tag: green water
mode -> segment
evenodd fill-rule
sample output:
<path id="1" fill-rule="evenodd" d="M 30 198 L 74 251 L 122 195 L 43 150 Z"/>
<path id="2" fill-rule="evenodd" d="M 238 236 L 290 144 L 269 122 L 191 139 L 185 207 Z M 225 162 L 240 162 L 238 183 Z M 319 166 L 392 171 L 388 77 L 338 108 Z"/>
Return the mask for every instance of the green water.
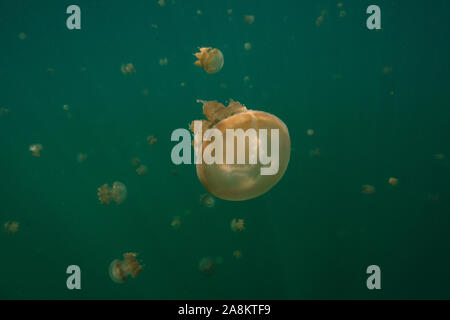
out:
<path id="1" fill-rule="evenodd" d="M 382 32 L 366 29 L 366 9 L 373 1 L 342 1 L 346 16 L 339 19 L 338 1 L 221 1 L 167 0 L 163 8 L 155 1 L 1 1 L 0 5 L 0 107 L 10 110 L 0 117 L 0 274 L 0 299 L 179 299 L 436 298 L 450 298 L 450 201 L 449 86 L 448 1 L 376 1 L 381 8 Z M 289 127 L 292 149 L 290 164 L 282 180 L 265 195 L 241 203 L 216 199 L 215 209 L 200 207 L 199 196 L 205 193 L 192 165 L 175 166 L 170 159 L 172 132 L 203 116 L 197 99 L 225 101 L 232 97 L 250 108 L 274 113 Z M 111 261 L 130 251 L 137 252 L 145 268 L 137 277 L 119 285 L 110 280 L 107 269 Z M 221 48 L 226 61 L 222 70 L 213 76 L 193 65 L 195 52 L 200 45 Z M 97 197 L 97 187 L 118 180 L 127 185 L 129 197 L 120 205 L 102 206 Z M 80 5 L 82 30 L 66 29 L 66 7 L 71 4 Z M 73 264 L 81 266 L 81 290 L 66 289 L 66 267 Z M 381 267 L 381 290 L 366 289 L 366 267 L 373 264 Z M 201 258 L 207 256 L 223 259 L 212 276 L 203 275 L 197 267 Z M 148 175 L 138 176 L 129 161 L 138 156 L 148 168 Z M 229 225 L 233 218 L 244 218 L 247 229 L 233 234 Z M 20 221 L 19 231 L 11 235 L 2 231 L 6 221 Z M 124 76 L 119 69 L 123 63 L 133 63 L 137 74 Z M 27 147 L 36 142 L 44 146 L 40 157 L 33 157 Z M 375 194 L 362 195 L 361 185 L 375 185 Z M 176 231 L 170 226 L 173 216 L 181 216 L 181 227 Z M 145 138 L 153 134 L 159 141 L 150 147 Z M 315 23 L 322 10 L 328 11 L 321 25 Z M 88 155 L 87 161 L 78 164 L 77 155 L 82 152 Z M 253 24 L 244 23 L 246 13 L 256 16 Z M 400 183 L 393 188 L 387 178 L 396 177 Z M 392 74 L 382 74 L 384 66 L 392 66 Z M 240 260 L 233 257 L 234 249 L 243 252 Z M 253 44 L 250 51 L 243 50 L 245 41 Z M 168 66 L 160 66 L 159 59 L 167 57 Z M 320 149 L 320 156 L 310 156 L 310 150 Z M 312 137 L 305 134 L 310 127 L 316 131 Z M 445 159 L 436 160 L 434 154 L 445 154 Z M 61 106 L 69 104 L 71 117 Z"/>

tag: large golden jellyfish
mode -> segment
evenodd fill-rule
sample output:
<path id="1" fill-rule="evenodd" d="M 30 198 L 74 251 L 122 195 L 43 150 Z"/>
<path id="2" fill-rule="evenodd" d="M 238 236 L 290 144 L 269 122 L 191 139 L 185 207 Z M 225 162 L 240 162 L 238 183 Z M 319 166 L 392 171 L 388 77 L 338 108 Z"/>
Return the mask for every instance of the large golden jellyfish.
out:
<path id="1" fill-rule="evenodd" d="M 215 143 L 216 138 L 205 139 L 207 129 L 217 129 L 222 134 L 222 146 L 218 151 L 222 153 L 222 157 L 227 159 L 219 163 L 215 162 L 208 164 L 204 161 L 198 162 L 196 168 L 198 178 L 206 189 L 213 195 L 224 200 L 241 201 L 255 198 L 265 193 L 278 183 L 283 176 L 289 163 L 291 146 L 288 129 L 284 122 L 272 114 L 260 111 L 250 110 L 238 102 L 232 100 L 227 107 L 217 101 L 197 101 L 203 104 L 203 112 L 208 120 L 194 121 L 189 128 L 194 132 L 194 146 L 197 157 L 204 158 L 195 145 L 200 145 L 202 150 L 206 151 L 209 145 Z M 246 162 L 239 162 L 239 146 L 243 141 Z M 235 134 L 234 138 L 230 139 L 231 145 L 227 149 L 228 129 L 233 129 L 231 134 Z M 245 133 L 243 140 L 235 135 L 239 131 Z M 234 158 L 232 162 L 228 161 L 230 150 Z M 272 170 L 272 166 L 278 170 L 268 173 L 267 170 Z M 247 135 L 254 128 L 255 135 Z M 266 158 L 262 160 L 261 153 L 266 153 Z M 201 123 L 201 132 L 196 132 Z M 269 163 L 267 163 L 269 153 L 271 158 Z M 260 131 L 266 132 L 265 138 Z M 249 161 L 251 157 L 254 161 Z"/>
<path id="2" fill-rule="evenodd" d="M 136 253 L 123 253 L 124 260 L 123 261 L 116 259 L 110 263 L 109 272 L 110 277 L 114 282 L 119 283 L 124 283 L 129 275 L 134 278 L 142 271 L 142 267 L 136 258 Z"/>
<path id="3" fill-rule="evenodd" d="M 199 52 L 194 54 L 198 59 L 194 64 L 203 68 L 207 73 L 212 74 L 216 73 L 222 69 L 224 62 L 224 58 L 222 53 L 219 49 L 208 47 L 201 47 Z"/>
<path id="4" fill-rule="evenodd" d="M 111 201 L 114 201 L 116 205 L 120 204 L 126 199 L 127 195 L 127 189 L 125 185 L 121 182 L 117 181 L 115 183 L 114 181 L 112 188 L 110 188 L 108 184 L 105 184 L 98 188 L 98 192 L 97 194 L 101 203 L 107 205 L 109 205 Z"/>

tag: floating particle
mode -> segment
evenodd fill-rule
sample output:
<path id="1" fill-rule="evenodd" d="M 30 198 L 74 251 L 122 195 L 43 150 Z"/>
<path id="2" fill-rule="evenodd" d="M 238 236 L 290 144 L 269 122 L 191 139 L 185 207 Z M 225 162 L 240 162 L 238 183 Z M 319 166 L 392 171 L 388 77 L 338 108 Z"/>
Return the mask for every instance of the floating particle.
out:
<path id="1" fill-rule="evenodd" d="M 140 176 L 147 174 L 148 170 L 146 166 L 141 164 L 136 170 L 136 173 Z"/>
<path id="2" fill-rule="evenodd" d="M 390 177 L 388 180 L 389 184 L 393 185 L 391 186 L 396 186 L 398 183 L 398 179 L 394 177 Z"/>
<path id="3" fill-rule="evenodd" d="M 315 25 L 319 27 L 320 26 L 321 26 L 324 20 L 324 16 L 320 15 L 321 16 L 318 16 L 315 23 L 317 24 Z"/>
<path id="4" fill-rule="evenodd" d="M 251 50 L 252 46 L 251 43 L 247 42 L 245 43 L 244 44 L 244 49 L 247 51 Z"/>
<path id="5" fill-rule="evenodd" d="M 155 136 L 151 135 L 152 136 L 147 137 L 147 140 L 150 145 L 154 145 L 158 140 Z"/>
<path id="6" fill-rule="evenodd" d="M 239 250 L 235 250 L 234 252 L 233 250 L 233 255 L 235 258 L 239 260 L 242 256 L 242 252 Z"/>
<path id="7" fill-rule="evenodd" d="M 131 159 L 131 163 L 133 167 L 137 167 L 141 164 L 141 160 L 139 158 L 135 157 Z"/>
<path id="8" fill-rule="evenodd" d="M 215 263 L 219 265 L 219 264 L 223 264 L 224 258 L 220 256 L 218 257 L 216 257 L 215 262 Z"/>
<path id="9" fill-rule="evenodd" d="M 9 221 L 4 224 L 4 232 L 7 234 L 13 234 L 17 233 L 19 229 L 20 223 L 16 221 Z"/>
<path id="10" fill-rule="evenodd" d="M 173 218 L 171 222 L 171 227 L 176 230 L 178 230 L 180 228 L 181 224 L 181 220 L 180 216 L 177 216 L 173 217 Z"/>
<path id="11" fill-rule="evenodd" d="M 197 9 L 196 14 L 198 15 L 202 15 L 203 14 L 201 10 L 199 9 Z"/>
<path id="12" fill-rule="evenodd" d="M 320 149 L 318 148 L 316 148 L 309 151 L 309 156 L 312 157 L 316 157 L 320 156 Z"/>
<path id="13" fill-rule="evenodd" d="M 231 225 L 231 230 L 234 232 L 242 231 L 246 229 L 245 226 L 244 220 L 242 219 L 233 219 L 231 222 L 230 227 Z"/>
<path id="14" fill-rule="evenodd" d="M 143 89 L 142 88 L 141 93 L 143 96 L 148 96 L 149 94 L 149 90 L 147 89 Z"/>
<path id="15" fill-rule="evenodd" d="M 438 154 L 434 154 L 433 157 L 435 160 L 444 160 L 446 158 L 444 154 L 440 153 Z"/>
<path id="16" fill-rule="evenodd" d="M 435 202 L 439 202 L 440 198 L 440 194 L 432 193 L 431 193 L 427 195 L 427 199 L 432 202 L 437 203 Z"/>
<path id="17" fill-rule="evenodd" d="M 244 17 L 244 21 L 248 24 L 253 24 L 255 20 L 255 16 L 253 15 L 245 15 Z"/>
<path id="18" fill-rule="evenodd" d="M 7 116 L 9 113 L 9 109 L 7 108 L 1 107 L 0 110 L 0 116 Z"/>
<path id="19" fill-rule="evenodd" d="M 133 74 L 135 74 L 135 69 L 132 63 L 127 63 L 129 64 L 122 64 L 121 69 L 122 73 L 126 75 Z"/>
<path id="20" fill-rule="evenodd" d="M 88 156 L 86 153 L 80 153 L 77 155 L 77 159 L 78 163 L 82 163 L 86 161 Z"/>
<path id="21" fill-rule="evenodd" d="M 110 277 L 114 282 L 122 284 L 126 281 L 128 276 L 135 278 L 142 271 L 142 267 L 136 258 L 137 254 L 132 252 L 123 254 L 124 259 L 123 261 L 116 259 L 110 263 L 109 272 Z"/>
<path id="22" fill-rule="evenodd" d="M 29 150 L 33 153 L 31 154 L 35 157 L 40 157 L 40 153 L 43 149 L 43 146 L 41 144 L 37 143 L 38 144 L 32 144 L 29 148 Z"/>
<path id="23" fill-rule="evenodd" d="M 165 0 L 158 0 L 158 4 L 160 7 L 164 7 L 166 5 Z"/>
<path id="24" fill-rule="evenodd" d="M 158 27 L 158 25 L 157 24 L 153 24 L 150 26 L 154 29 L 157 29 Z"/>
<path id="25" fill-rule="evenodd" d="M 167 66 L 168 64 L 168 59 L 167 57 L 163 57 L 165 58 L 162 58 L 159 60 L 159 64 L 162 66 Z"/>
<path id="26" fill-rule="evenodd" d="M 211 195 L 207 194 L 202 194 L 200 197 L 200 203 L 203 207 L 208 208 L 213 208 L 215 205 L 215 200 Z"/>
<path id="27" fill-rule="evenodd" d="M 68 104 L 64 104 L 63 106 L 63 110 L 65 111 L 69 111 L 70 110 L 70 106 Z"/>
<path id="28" fill-rule="evenodd" d="M 348 13 L 344 10 L 340 10 L 339 14 L 339 18 L 344 18 L 347 14 Z"/>
<path id="29" fill-rule="evenodd" d="M 375 187 L 372 185 L 362 185 L 362 189 L 361 193 L 366 194 L 364 195 L 369 195 L 375 193 Z"/>
<path id="30" fill-rule="evenodd" d="M 216 73 L 222 69 L 224 62 L 224 58 L 222 52 L 218 49 L 213 48 L 209 47 L 203 47 L 199 49 L 201 51 L 194 54 L 198 59 L 194 64 L 203 68 L 207 73 L 212 74 Z"/>
<path id="31" fill-rule="evenodd" d="M 233 10 L 231 9 L 227 9 L 227 13 L 230 15 L 231 15 Z"/>
<path id="32" fill-rule="evenodd" d="M 203 274 L 208 275 L 212 275 L 215 271 L 215 265 L 214 260 L 210 257 L 203 257 L 199 262 L 199 269 Z"/>
<path id="33" fill-rule="evenodd" d="M 314 135 L 314 130 L 312 129 L 308 129 L 306 133 L 307 133 L 308 136 L 310 136 Z"/>
<path id="34" fill-rule="evenodd" d="M 343 4 L 344 3 L 341 2 L 337 3 L 337 7 L 340 8 L 344 7 L 343 6 Z"/>
<path id="35" fill-rule="evenodd" d="M 111 188 L 106 184 L 103 185 L 97 189 L 98 191 L 97 195 L 99 199 L 102 204 L 109 205 L 111 201 L 114 201 L 116 205 L 120 204 L 126 199 L 127 195 L 127 189 L 125 185 L 122 183 L 117 181 L 113 183 L 113 187 Z"/>
<path id="36" fill-rule="evenodd" d="M 180 85 L 181 87 L 185 87 L 186 85 L 186 83 L 185 82 L 181 82 Z"/>
<path id="37" fill-rule="evenodd" d="M 382 69 L 382 73 L 385 75 L 389 75 L 392 74 L 392 67 L 390 66 L 384 66 Z"/>
<path id="38" fill-rule="evenodd" d="M 24 32 L 20 32 L 18 35 L 18 37 L 20 40 L 24 40 L 28 37 L 27 36 Z"/>
<path id="39" fill-rule="evenodd" d="M 52 76 L 55 74 L 55 69 L 51 67 L 47 67 L 49 68 L 46 68 L 46 73 Z"/>
<path id="40" fill-rule="evenodd" d="M 219 86 L 221 89 L 225 89 L 229 86 L 227 84 L 222 82 L 222 83 L 219 84 Z"/>

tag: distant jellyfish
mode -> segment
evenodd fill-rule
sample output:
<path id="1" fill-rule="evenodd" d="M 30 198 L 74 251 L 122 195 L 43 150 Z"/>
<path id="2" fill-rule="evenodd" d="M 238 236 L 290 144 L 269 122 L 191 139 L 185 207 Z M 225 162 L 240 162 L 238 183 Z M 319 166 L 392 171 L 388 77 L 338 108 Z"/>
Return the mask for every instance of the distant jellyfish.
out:
<path id="1" fill-rule="evenodd" d="M 199 263 L 199 269 L 203 274 L 208 275 L 212 275 L 215 271 L 215 262 L 213 258 L 209 257 L 205 257 L 201 259 Z"/>
<path id="2" fill-rule="evenodd" d="M 148 170 L 146 166 L 141 164 L 136 170 L 136 173 L 141 176 L 147 174 Z"/>
<path id="3" fill-rule="evenodd" d="M 203 68 L 207 73 L 212 74 L 216 73 L 222 69 L 224 62 L 224 58 L 222 52 L 218 49 L 213 48 L 209 47 L 201 47 L 199 52 L 194 54 L 198 59 L 194 64 Z"/>
<path id="4" fill-rule="evenodd" d="M 244 49 L 247 51 L 251 50 L 252 46 L 251 43 L 247 42 L 245 43 L 244 44 Z"/>
<path id="5" fill-rule="evenodd" d="M 308 129 L 307 131 L 307 135 L 310 136 L 314 135 L 314 130 L 312 129 Z"/>
<path id="6" fill-rule="evenodd" d="M 227 9 L 227 12 L 230 16 L 232 14 L 233 10 L 231 9 Z"/>
<path id="7" fill-rule="evenodd" d="M 393 177 L 390 177 L 388 180 L 389 184 L 393 185 L 391 186 L 396 186 L 398 183 L 398 179 Z"/>
<path id="8" fill-rule="evenodd" d="M 149 94 L 149 90 L 147 89 L 143 89 L 142 88 L 141 93 L 143 96 L 148 96 Z"/>
<path id="9" fill-rule="evenodd" d="M 4 224 L 4 230 L 6 234 L 13 234 L 17 233 L 19 229 L 20 223 L 16 221 L 9 221 Z"/>
<path id="10" fill-rule="evenodd" d="M 207 194 L 202 194 L 200 197 L 200 203 L 203 207 L 208 208 L 213 208 L 215 205 L 215 200 L 211 195 Z"/>
<path id="11" fill-rule="evenodd" d="M 171 227 L 176 230 L 178 230 L 181 226 L 181 218 L 180 216 L 177 216 L 173 217 L 173 218 L 171 222 Z"/>
<path id="12" fill-rule="evenodd" d="M 384 66 L 382 69 L 382 73 L 385 75 L 389 75 L 392 74 L 392 67 L 390 66 Z"/>
<path id="13" fill-rule="evenodd" d="M 235 250 L 234 252 L 233 250 L 233 255 L 235 258 L 239 260 L 242 256 L 242 252 L 239 250 Z"/>
<path id="14" fill-rule="evenodd" d="M 316 148 L 309 151 L 309 156 L 312 157 L 316 157 L 320 156 L 320 149 L 318 148 Z"/>
<path id="15" fill-rule="evenodd" d="M 347 14 L 346 10 L 340 10 L 339 14 L 339 18 L 344 18 Z"/>
<path id="16" fill-rule="evenodd" d="M 126 199 L 127 195 L 127 189 L 125 185 L 123 183 L 116 181 L 115 183 L 114 181 L 112 188 L 110 188 L 107 183 L 103 185 L 98 188 L 98 192 L 97 194 L 99 199 L 102 204 L 109 205 L 111 201 L 114 201 L 116 205 L 120 204 Z"/>
<path id="17" fill-rule="evenodd" d="M 124 261 L 117 259 L 111 262 L 109 269 L 109 276 L 114 282 L 122 284 L 126 281 L 128 276 L 134 278 L 142 271 L 142 267 L 136 258 L 136 253 L 130 253 L 123 253 Z"/>
<path id="18" fill-rule="evenodd" d="M 445 155 L 441 153 L 437 154 L 434 154 L 433 157 L 435 160 L 443 160 L 445 159 Z"/>
<path id="19" fill-rule="evenodd" d="M 150 145 L 154 145 L 158 140 L 155 136 L 151 135 L 152 136 L 147 137 L 147 140 Z"/>
<path id="20" fill-rule="evenodd" d="M 366 194 L 364 195 L 369 195 L 375 193 L 375 187 L 372 185 L 362 185 L 362 189 L 361 193 Z"/>
<path id="21" fill-rule="evenodd" d="M 202 15 L 203 14 L 202 10 L 198 9 L 197 8 L 197 12 L 196 10 L 197 15 Z"/>
<path id="22" fill-rule="evenodd" d="M 82 163 L 86 161 L 88 156 L 86 153 L 80 153 L 77 155 L 77 159 L 78 163 Z"/>
<path id="23" fill-rule="evenodd" d="M 7 108 L 1 107 L 0 110 L 0 116 L 7 116 L 9 113 L 9 109 Z"/>
<path id="24" fill-rule="evenodd" d="M 244 21 L 248 24 L 253 24 L 255 20 L 255 16 L 253 15 L 245 15 L 244 17 Z"/>
<path id="25" fill-rule="evenodd" d="M 131 159 L 131 163 L 133 167 L 137 167 L 141 164 L 141 160 L 139 158 L 135 157 Z"/>
<path id="26" fill-rule="evenodd" d="M 321 26 L 324 20 L 324 16 L 320 15 L 321 16 L 317 17 L 316 22 L 315 21 L 317 27 Z"/>
<path id="27" fill-rule="evenodd" d="M 28 37 L 27 36 L 24 32 L 20 32 L 18 35 L 18 37 L 20 40 L 24 40 Z"/>
<path id="28" fill-rule="evenodd" d="M 40 153 L 43 149 L 43 147 L 42 145 L 38 143 L 39 144 L 32 144 L 29 148 L 29 150 L 33 153 L 31 154 L 35 157 L 40 157 Z"/>
<path id="29" fill-rule="evenodd" d="M 135 73 L 135 69 L 132 63 L 127 63 L 129 64 L 122 64 L 121 69 L 122 73 L 126 75 L 130 74 L 134 74 Z"/>
<path id="30" fill-rule="evenodd" d="M 166 5 L 165 0 L 158 0 L 158 4 L 160 7 L 164 7 Z"/>
<path id="31" fill-rule="evenodd" d="M 245 224 L 243 219 L 233 219 L 230 225 L 233 232 L 236 232 L 245 230 Z"/>
<path id="32" fill-rule="evenodd" d="M 70 106 L 68 104 L 64 104 L 63 106 L 63 110 L 66 111 L 70 111 Z"/>
<path id="33" fill-rule="evenodd" d="M 159 60 L 159 64 L 162 66 L 167 66 L 168 64 L 168 59 L 167 57 L 163 57 L 165 58 L 162 58 Z"/>

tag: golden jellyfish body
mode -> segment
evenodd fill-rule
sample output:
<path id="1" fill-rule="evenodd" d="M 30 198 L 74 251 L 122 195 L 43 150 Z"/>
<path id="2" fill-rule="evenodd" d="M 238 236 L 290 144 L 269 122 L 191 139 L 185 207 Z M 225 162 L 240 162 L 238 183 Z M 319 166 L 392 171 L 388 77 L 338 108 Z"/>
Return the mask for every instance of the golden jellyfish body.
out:
<path id="1" fill-rule="evenodd" d="M 208 47 L 201 47 L 199 52 L 194 54 L 198 59 L 194 64 L 203 68 L 207 73 L 212 74 L 216 73 L 222 69 L 224 62 L 224 58 L 222 53 L 219 49 Z"/>
<path id="2" fill-rule="evenodd" d="M 119 283 L 124 283 L 129 275 L 134 278 L 142 271 L 142 267 L 136 258 L 136 253 L 123 253 L 124 260 L 115 259 L 115 260 L 111 262 L 109 269 L 109 273 L 110 277 L 114 282 Z"/>
<path id="3" fill-rule="evenodd" d="M 126 186 L 122 183 L 118 181 L 115 181 L 111 189 L 108 185 L 109 184 L 105 184 L 101 186 L 97 189 L 98 191 L 97 195 L 99 199 L 102 204 L 109 205 L 111 201 L 114 201 L 116 205 L 120 204 L 126 199 L 127 195 L 127 190 Z"/>
<path id="4" fill-rule="evenodd" d="M 267 192 L 278 183 L 285 173 L 289 162 L 291 147 L 288 129 L 282 120 L 271 114 L 263 111 L 249 110 L 239 102 L 231 101 L 227 107 L 215 101 L 197 101 L 203 103 L 203 113 L 209 121 L 201 120 L 201 128 L 202 132 L 198 133 L 196 127 L 200 121 L 194 121 L 190 127 L 194 134 L 194 149 L 200 136 L 201 150 L 207 150 L 213 139 L 208 140 L 203 138 L 205 129 L 216 129 L 223 135 L 222 152 L 224 160 L 220 163 L 215 162 L 208 165 L 205 161 L 196 165 L 197 176 L 205 188 L 213 195 L 224 200 L 241 201 L 255 198 Z M 239 162 L 238 158 L 240 140 L 236 135 L 230 141 L 233 145 L 227 148 L 227 135 L 228 129 L 234 129 L 230 132 L 244 132 L 244 139 L 245 163 Z M 261 158 L 264 148 L 267 156 L 271 158 L 270 163 L 263 164 Z M 228 162 L 226 154 L 233 150 L 234 161 Z M 266 136 L 264 140 L 260 130 L 265 128 Z M 254 128 L 255 135 L 245 136 Z M 277 143 L 275 149 L 271 146 L 274 139 Z M 254 162 L 248 161 L 253 153 Z M 268 173 L 271 169 L 272 164 L 276 171 Z M 196 156 L 203 158 L 204 153 Z"/>

